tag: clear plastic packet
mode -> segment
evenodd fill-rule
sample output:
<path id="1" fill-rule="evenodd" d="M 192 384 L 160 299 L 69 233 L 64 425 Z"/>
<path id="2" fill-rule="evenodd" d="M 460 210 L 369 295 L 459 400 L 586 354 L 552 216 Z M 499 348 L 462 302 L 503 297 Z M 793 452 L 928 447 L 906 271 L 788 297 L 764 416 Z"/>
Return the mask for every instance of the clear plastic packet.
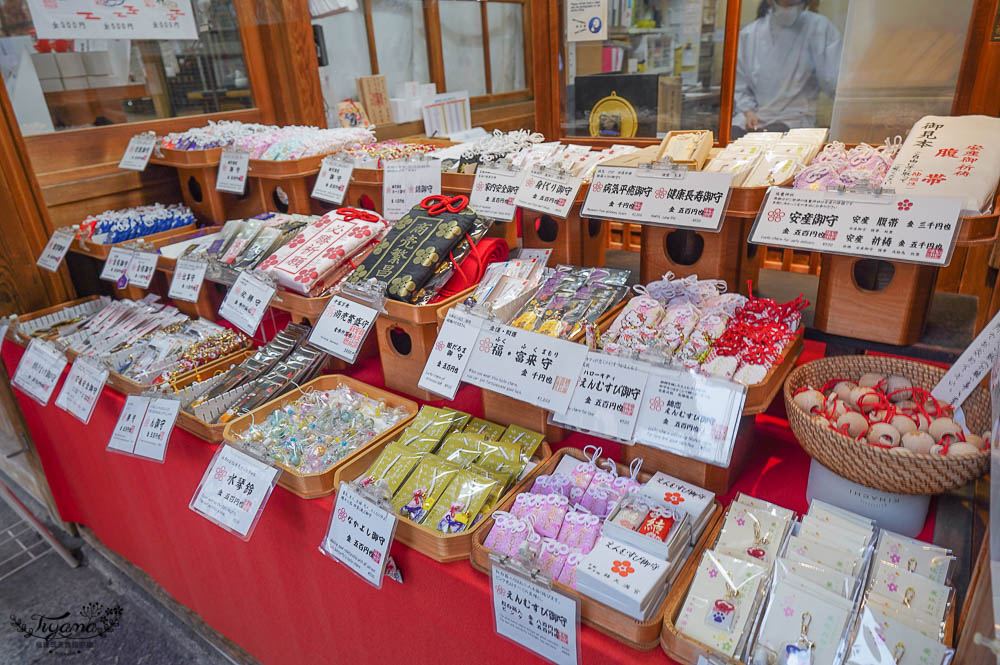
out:
<path id="1" fill-rule="evenodd" d="M 950 579 L 953 563 L 956 559 L 951 550 L 926 543 L 891 532 L 883 530 L 880 533 L 877 545 L 877 559 L 895 565 L 942 584 L 947 584 Z"/>
<path id="2" fill-rule="evenodd" d="M 865 606 L 861 609 L 855 624 L 849 648 L 846 654 L 845 665 L 949 665 L 955 652 L 940 642 L 901 622 Z"/>

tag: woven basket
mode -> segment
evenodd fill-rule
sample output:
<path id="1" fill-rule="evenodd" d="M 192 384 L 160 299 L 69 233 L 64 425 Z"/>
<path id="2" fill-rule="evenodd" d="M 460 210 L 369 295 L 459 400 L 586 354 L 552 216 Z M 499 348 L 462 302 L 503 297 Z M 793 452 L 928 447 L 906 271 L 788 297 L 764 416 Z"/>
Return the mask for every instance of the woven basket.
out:
<path id="1" fill-rule="evenodd" d="M 792 400 L 795 390 L 808 385 L 819 389 L 827 381 L 838 377 L 856 381 L 864 373 L 871 372 L 887 375 L 900 375 L 909 378 L 914 386 L 931 390 L 945 373 L 944 369 L 917 362 L 885 356 L 853 355 L 825 358 L 804 364 L 790 374 L 784 386 L 785 403 L 791 429 L 801 445 L 811 457 L 844 478 L 871 488 L 895 493 L 928 495 L 940 493 L 963 486 L 986 473 L 989 462 L 989 451 L 985 450 L 973 455 L 947 456 L 924 454 L 898 454 L 879 447 L 860 443 L 832 429 L 813 422 L 810 415 Z M 987 389 L 979 385 L 962 406 L 969 431 L 978 434 L 990 428 L 990 402 Z"/>

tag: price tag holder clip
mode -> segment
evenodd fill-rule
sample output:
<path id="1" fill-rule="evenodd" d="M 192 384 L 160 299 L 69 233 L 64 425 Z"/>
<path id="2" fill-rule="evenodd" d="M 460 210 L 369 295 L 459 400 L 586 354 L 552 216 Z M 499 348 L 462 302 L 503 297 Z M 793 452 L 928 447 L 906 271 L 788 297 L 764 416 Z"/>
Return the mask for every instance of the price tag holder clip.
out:
<path id="1" fill-rule="evenodd" d="M 354 283 L 347 283 L 342 286 L 340 294 L 342 297 L 353 300 L 374 309 L 380 313 L 385 314 L 385 310 L 386 294 L 388 286 L 386 282 L 371 278 L 365 281 Z"/>

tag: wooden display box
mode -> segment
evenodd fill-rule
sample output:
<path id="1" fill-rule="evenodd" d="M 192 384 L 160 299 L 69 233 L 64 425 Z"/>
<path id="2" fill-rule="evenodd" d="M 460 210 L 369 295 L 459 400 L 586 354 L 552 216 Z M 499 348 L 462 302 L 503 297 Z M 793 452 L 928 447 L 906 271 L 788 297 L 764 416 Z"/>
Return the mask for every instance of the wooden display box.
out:
<path id="1" fill-rule="evenodd" d="M 176 239 L 196 229 L 195 224 L 189 224 L 184 226 L 112 244 L 101 244 L 79 237 L 71 245 L 69 251 L 103 261 L 107 259 L 112 247 L 119 247 L 131 242 L 142 241 L 156 249 L 164 245 L 173 243 Z"/>
<path id="2" fill-rule="evenodd" d="M 298 399 L 306 392 L 331 390 L 343 385 L 374 399 L 381 399 L 390 407 L 404 406 L 410 416 L 384 432 L 326 470 L 319 472 L 304 474 L 278 462 L 272 462 L 282 470 L 278 484 L 301 498 L 309 499 L 327 496 L 335 492 L 344 476 L 343 470 L 351 461 L 394 439 L 412 420 L 418 410 L 416 402 L 364 383 L 345 375 L 335 374 L 318 377 L 230 422 L 225 425 L 223 436 L 226 441 L 236 441 L 236 435 L 246 430 L 255 422 L 261 422 L 273 412 Z"/>
<path id="3" fill-rule="evenodd" d="M 398 518 L 394 539 L 439 562 L 444 563 L 468 559 L 471 553 L 475 537 L 488 520 L 484 518 L 464 531 L 456 534 L 444 534 L 432 528 L 414 523 L 406 518 Z M 337 488 L 342 480 L 348 482 L 355 480 L 367 471 L 391 440 L 382 440 L 379 444 L 367 447 L 362 453 L 351 458 L 337 473 Z M 542 441 L 534 459 L 540 463 L 528 472 L 524 477 L 505 492 L 497 502 L 498 506 L 511 497 L 530 489 L 544 462 L 553 455 L 548 442 Z"/>
<path id="4" fill-rule="evenodd" d="M 721 529 L 722 507 L 716 500 L 714 511 L 688 558 L 682 565 L 680 572 L 659 609 L 648 621 L 638 621 L 594 599 L 558 582 L 553 581 L 553 586 L 563 592 L 581 598 L 581 622 L 634 649 L 648 651 L 655 649 L 660 643 L 665 609 L 680 603 L 695 572 L 702 553 L 711 541 L 710 537 Z M 475 536 L 471 557 L 472 566 L 483 573 L 489 574 L 491 566 L 489 558 L 490 551 L 483 544 L 493 524 L 493 519 L 489 518 Z M 539 466 L 538 475 L 552 473 L 562 458 L 568 456 L 583 461 L 587 460 L 582 452 L 574 448 L 565 448 L 558 451 L 548 460 Z M 498 509 L 508 511 L 517 496 L 511 493 Z M 652 473 L 640 471 L 638 478 L 642 483 L 648 480 Z M 629 471 L 625 465 L 617 464 L 619 474 L 627 475 Z M 687 584 L 680 583 L 687 578 Z"/>
<path id="5" fill-rule="evenodd" d="M 218 289 L 216 284 L 207 279 L 203 283 L 196 302 L 188 302 L 174 299 L 170 300 L 178 310 L 192 317 L 200 317 L 214 322 L 218 321 L 218 311 L 224 299 L 224 293 Z M 168 286 L 172 282 L 174 271 L 173 267 L 162 271 Z"/>
<path id="6" fill-rule="evenodd" d="M 549 260 L 549 266 L 564 264 L 591 267 L 600 267 L 605 265 L 605 253 L 608 242 L 609 222 L 602 220 L 584 218 L 580 216 L 584 193 L 580 193 L 568 216 L 564 221 L 544 214 L 519 208 L 521 220 L 521 235 L 523 247 L 538 249 L 551 249 L 552 253 Z"/>
<path id="7" fill-rule="evenodd" d="M 662 140 L 657 151 L 655 161 L 661 161 L 666 155 L 666 150 L 670 140 L 676 136 L 688 134 L 697 135 L 697 146 L 690 160 L 677 160 L 675 163 L 685 166 L 693 170 L 702 170 L 709 157 L 710 152 L 714 143 L 713 132 L 706 130 L 677 130 L 668 132 Z"/>
<path id="8" fill-rule="evenodd" d="M 248 177 L 248 187 L 253 191 L 253 196 L 264 202 L 265 210 L 285 213 L 310 214 L 313 209 L 311 195 L 312 188 L 324 158 L 330 153 L 291 160 L 278 161 L 250 159 Z"/>
<path id="9" fill-rule="evenodd" d="M 211 376 L 218 371 L 240 362 L 246 357 L 246 348 L 226 355 L 200 367 L 178 375 L 173 382 L 179 386 L 183 381 L 185 385 L 197 380 L 202 380 Z M 148 384 L 141 384 L 112 370 L 109 373 L 106 385 L 111 388 L 125 395 L 139 395 L 150 389 L 156 387 Z M 72 355 L 75 360 L 76 354 L 67 351 L 68 356 Z"/>
<path id="10" fill-rule="evenodd" d="M 672 272 L 677 278 L 695 275 L 702 279 L 712 278 L 725 281 L 730 292 L 739 292 L 741 253 L 741 247 L 745 242 L 742 220 L 726 217 L 718 233 L 697 230 L 648 225 L 642 225 L 640 260 L 640 282 L 647 283 L 660 279 L 668 272 Z"/>
<path id="11" fill-rule="evenodd" d="M 476 290 L 474 286 L 440 302 L 421 306 L 416 306 L 389 299 L 385 300 L 385 313 L 376 317 L 376 333 L 385 386 L 426 401 L 436 400 L 440 397 L 418 387 L 418 383 L 437 336 L 438 328 L 438 311 L 443 307 L 449 307 L 464 300 Z"/>
<path id="12" fill-rule="evenodd" d="M 938 271 L 938 267 L 905 263 L 888 262 L 895 271 L 884 289 L 875 291 L 860 287 L 854 277 L 855 266 L 864 259 L 846 256 L 823 254 L 814 322 L 816 328 L 828 333 L 896 345 L 910 345 L 919 341 L 933 294 Z"/>
<path id="13" fill-rule="evenodd" d="M 199 150 L 178 150 L 160 146 L 159 151 L 162 157 L 156 155 L 156 150 L 150 159 L 150 163 L 174 167 L 217 166 L 221 158 L 222 148 L 218 147 Z"/>
<path id="14" fill-rule="evenodd" d="M 176 425 L 182 429 L 191 433 L 210 444 L 217 444 L 223 442 L 223 435 L 226 423 L 208 423 L 181 408 L 177 415 Z M 248 357 L 255 353 L 255 349 L 248 349 L 236 355 L 209 364 L 174 382 L 175 390 L 180 391 L 194 383 L 208 379 L 217 374 L 223 373 L 242 362 Z"/>
<path id="15" fill-rule="evenodd" d="M 58 304 L 29 313 L 17 316 L 18 323 L 26 323 L 49 315 L 56 314 L 68 308 L 98 299 L 98 295 L 92 295 Z M 21 334 L 16 326 L 11 325 L 10 328 L 12 339 L 23 346 L 26 346 L 30 342 L 32 338 Z M 56 319 L 46 327 L 60 323 Z M 43 336 L 43 339 L 48 338 Z"/>

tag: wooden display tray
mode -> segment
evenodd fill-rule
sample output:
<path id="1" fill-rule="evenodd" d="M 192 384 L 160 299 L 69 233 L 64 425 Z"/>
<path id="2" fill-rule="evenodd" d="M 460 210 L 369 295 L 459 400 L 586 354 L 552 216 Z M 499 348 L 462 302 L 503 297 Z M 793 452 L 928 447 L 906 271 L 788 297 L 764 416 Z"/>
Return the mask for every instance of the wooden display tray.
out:
<path id="1" fill-rule="evenodd" d="M 638 621 L 554 580 L 553 586 L 563 592 L 581 598 L 581 622 L 634 649 L 648 651 L 655 649 L 660 643 L 665 609 L 682 603 L 684 596 L 678 592 L 682 588 L 685 593 L 695 572 L 702 553 L 710 541 L 709 537 L 721 529 L 723 512 L 720 504 L 716 501 L 714 510 L 687 561 L 683 563 L 680 572 L 659 609 L 649 621 Z M 486 519 L 475 537 L 470 559 L 473 567 L 487 575 L 490 571 L 489 550 L 483 544 L 493 524 L 493 518 Z M 538 468 L 538 474 L 551 473 L 563 457 L 570 456 L 581 461 L 587 460 L 581 450 L 573 448 L 565 448 L 558 451 Z M 511 494 L 497 509 L 507 511 L 513 504 L 517 494 Z M 644 483 L 653 473 L 641 471 L 638 477 Z M 618 463 L 619 474 L 629 474 L 629 469 Z M 681 581 L 685 579 L 689 580 L 682 586 Z"/>
<path id="2" fill-rule="evenodd" d="M 394 539 L 439 562 L 445 563 L 468 559 L 472 551 L 474 538 L 488 520 L 484 518 L 461 533 L 445 534 L 403 518 L 398 518 Z M 352 458 L 338 470 L 335 486 L 339 487 L 341 480 L 348 482 L 355 480 L 368 470 L 391 440 L 382 440 L 377 445 L 368 447 L 360 454 Z M 497 505 L 530 488 L 544 463 L 553 454 L 549 442 L 543 441 L 534 457 L 540 458 L 540 462 L 500 497 Z"/>
<path id="3" fill-rule="evenodd" d="M 206 364 L 201 367 L 190 370 L 179 375 L 174 379 L 174 383 L 179 384 L 184 381 L 190 383 L 193 377 L 200 376 L 204 378 L 212 375 L 215 370 L 236 362 L 241 362 L 245 356 L 246 348 L 241 350 L 228 354 Z M 146 384 L 141 384 L 112 370 L 109 373 L 106 385 L 111 388 L 125 395 L 138 395 L 157 386 Z M 67 355 L 74 359 L 79 355 L 67 350 Z"/>
<path id="4" fill-rule="evenodd" d="M 742 412 L 744 416 L 756 415 L 767 411 L 774 399 L 781 390 L 788 375 L 794 367 L 804 348 L 804 329 L 801 325 L 794 337 L 782 350 L 782 358 L 780 362 L 772 367 L 765 376 L 763 381 L 748 387 L 744 407 Z"/>
<path id="5" fill-rule="evenodd" d="M 381 399 L 390 407 L 404 406 L 409 413 L 409 417 L 379 435 L 324 471 L 306 474 L 300 473 L 281 463 L 271 462 L 282 470 L 278 484 L 301 498 L 309 499 L 327 496 L 335 492 L 344 474 L 342 469 L 358 456 L 364 455 L 376 447 L 392 440 L 411 422 L 418 410 L 416 402 L 341 374 L 334 374 L 318 377 L 291 391 L 254 409 L 249 413 L 226 424 L 223 433 L 224 441 L 235 441 L 235 433 L 244 431 L 254 422 L 261 422 L 273 412 L 296 400 L 306 392 L 330 390 L 344 384 L 355 391 L 376 399 Z"/>
<path id="6" fill-rule="evenodd" d="M 218 444 L 223 441 L 225 423 L 207 423 L 183 409 L 179 409 L 176 425 L 209 443 Z M 207 379 L 214 375 L 225 371 L 241 363 L 257 351 L 253 349 L 248 349 L 233 357 L 216 361 L 191 373 L 183 379 L 177 381 L 173 384 L 179 389 L 183 389 L 196 382 Z"/>
<path id="7" fill-rule="evenodd" d="M 159 146 L 162 157 L 158 157 L 155 150 L 149 161 L 154 164 L 177 167 L 209 167 L 218 165 L 221 157 L 222 147 L 197 150 L 182 150 L 167 148 Z"/>
<path id="8" fill-rule="evenodd" d="M 45 308 L 26 314 L 17 316 L 19 322 L 28 322 L 46 316 L 50 314 L 54 314 L 68 308 L 94 300 L 98 299 L 99 295 L 94 295 L 72 300 Z M 15 332 L 15 326 L 10 327 L 13 340 L 25 347 L 33 338 L 23 336 L 19 332 Z"/>
<path id="9" fill-rule="evenodd" d="M 669 594 L 666 604 L 660 642 L 661 648 L 669 658 L 683 665 L 697 665 L 703 658 L 716 663 L 724 663 L 728 665 L 745 665 L 742 661 L 727 656 L 679 632 L 675 625 L 697 570 L 697 564 L 686 567 L 676 579 L 674 589 L 679 592 Z M 704 549 L 710 549 L 715 543 L 724 523 L 723 514 L 703 535 L 704 545 L 701 552 L 696 550 L 699 563 Z M 946 617 L 944 643 L 949 647 L 953 645 L 955 614 L 955 604 L 953 601 Z"/>
<path id="10" fill-rule="evenodd" d="M 333 294 L 319 297 L 310 297 L 297 293 L 285 290 L 279 286 L 269 306 L 290 313 L 294 322 L 308 321 L 312 326 L 316 323 L 330 301 Z"/>
<path id="11" fill-rule="evenodd" d="M 195 230 L 196 226 L 192 223 L 184 226 L 111 244 L 102 244 L 93 242 L 80 237 L 75 239 L 71 245 L 69 251 L 101 260 L 106 260 L 112 248 L 122 246 L 130 242 L 142 241 L 147 244 L 151 244 L 154 249 L 158 249 L 161 245 L 170 244 L 176 238 Z"/>

